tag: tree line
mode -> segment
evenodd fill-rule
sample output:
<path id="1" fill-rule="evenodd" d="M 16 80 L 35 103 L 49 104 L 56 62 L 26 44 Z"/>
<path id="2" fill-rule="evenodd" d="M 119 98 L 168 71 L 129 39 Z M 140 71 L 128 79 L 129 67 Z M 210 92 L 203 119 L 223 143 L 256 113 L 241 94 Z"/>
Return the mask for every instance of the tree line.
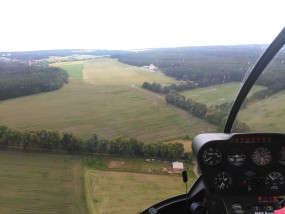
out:
<path id="1" fill-rule="evenodd" d="M 263 45 L 238 45 L 236 46 L 223 46 L 201 47 L 168 48 L 164 49 L 158 49 L 134 52 L 120 56 L 118 60 L 124 63 L 136 66 L 141 66 L 153 64 L 159 68 L 163 73 L 176 79 L 182 81 L 182 83 L 177 85 L 173 84 L 169 86 L 163 86 L 158 83 L 148 83 L 142 84 L 144 88 L 160 93 L 166 94 L 173 90 L 177 91 L 188 90 L 194 88 L 236 81 L 241 82 L 248 71 L 254 64 L 267 47 Z M 252 96 L 251 100 L 258 100 L 263 99 L 285 89 L 285 72 L 284 63 L 285 51 L 281 50 L 268 66 L 265 71 L 256 82 L 256 84 L 267 87 L 267 89 L 257 92 Z"/>
<path id="2" fill-rule="evenodd" d="M 171 91 L 171 92 L 167 94 L 165 98 L 166 102 L 182 109 L 190 113 L 199 118 L 204 119 L 209 123 L 217 125 L 218 129 L 222 129 L 224 127 L 228 113 L 228 111 L 232 103 L 224 103 L 220 105 L 212 106 L 208 107 L 204 104 L 196 101 L 190 98 L 186 99 L 185 96 L 184 96 L 180 94 L 175 91 Z M 238 132 L 246 132 L 250 130 L 247 124 L 236 120 L 235 125 L 234 123 L 233 131 Z"/>
<path id="3" fill-rule="evenodd" d="M 259 56 L 264 50 L 264 45 L 239 45 L 237 46 L 222 46 L 200 47 L 169 48 L 141 51 L 123 55 L 119 57 L 118 61 L 135 66 L 142 66 L 152 64 L 158 67 L 160 71 L 169 76 L 173 77 L 178 80 L 192 82 L 198 87 L 203 87 L 211 85 L 225 83 L 235 81 L 241 82 L 249 67 L 254 65 Z"/>
<path id="4" fill-rule="evenodd" d="M 178 91 L 182 91 L 184 87 L 181 87 L 181 90 L 177 89 L 173 83 L 170 87 L 174 89 L 168 92 L 169 87 L 166 91 L 165 88 L 158 83 L 152 83 L 144 82 L 142 86 L 145 89 L 153 91 L 157 93 L 167 93 L 165 98 L 166 102 L 186 111 L 190 113 L 199 118 L 204 119 L 208 122 L 217 126 L 219 130 L 222 130 L 226 122 L 226 119 L 231 108 L 234 102 L 226 102 L 219 105 L 212 106 L 208 107 L 204 104 L 196 101 L 190 98 L 186 99 L 183 95 L 179 94 Z M 236 120 L 233 129 L 234 131 L 241 132 L 249 131 L 249 127 L 246 123 Z M 245 108 L 248 102 L 255 100 L 259 92 L 256 92 L 251 99 L 246 99 L 243 104 L 241 108 Z M 261 91 L 262 92 L 268 89 Z"/>
<path id="5" fill-rule="evenodd" d="M 279 63 L 280 67 L 276 67 L 277 62 L 275 62 L 274 70 L 273 68 L 272 70 L 272 65 L 269 65 L 269 67 L 260 77 L 257 81 L 257 84 L 267 87 L 267 88 L 260 91 L 254 93 L 249 99 L 249 101 L 256 101 L 264 99 L 285 89 L 285 66 L 281 64 L 283 64 L 284 63 Z"/>
<path id="6" fill-rule="evenodd" d="M 19 63 L 5 63 L 1 62 L 0 65 L 0 100 L 8 99 L 23 96 L 60 89 L 64 84 L 68 82 L 68 74 L 62 69 L 55 67 L 31 66 Z"/>
<path id="7" fill-rule="evenodd" d="M 173 159 L 181 158 L 184 154 L 184 145 L 180 143 L 145 143 L 133 138 L 129 138 L 120 136 L 113 139 L 107 139 L 105 138 L 99 139 L 97 135 L 95 134 L 87 140 L 83 140 L 70 133 L 61 133 L 55 130 L 36 130 L 20 131 L 9 128 L 5 126 L 0 126 L 0 149 L 17 149 L 25 151 L 36 151 L 51 152 L 49 151 L 76 153 L 94 153 L 116 155 L 131 157 L 155 157 Z"/>
<path id="8" fill-rule="evenodd" d="M 142 84 L 142 88 L 158 93 L 166 94 L 173 90 L 178 92 L 186 90 L 190 90 L 198 87 L 196 83 L 191 81 L 184 81 L 178 85 L 174 84 L 174 83 L 170 85 L 164 86 L 159 83 L 153 82 L 154 83 L 145 82 Z"/>

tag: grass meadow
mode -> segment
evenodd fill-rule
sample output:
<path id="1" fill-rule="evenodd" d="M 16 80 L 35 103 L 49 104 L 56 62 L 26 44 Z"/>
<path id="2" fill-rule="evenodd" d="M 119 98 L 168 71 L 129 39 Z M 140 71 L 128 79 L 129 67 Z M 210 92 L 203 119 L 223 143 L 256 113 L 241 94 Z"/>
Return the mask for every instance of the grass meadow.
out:
<path id="1" fill-rule="evenodd" d="M 0 213 L 5 214 L 21 214 L 44 213 L 54 214 L 87 213 L 83 184 L 84 184 L 82 163 L 80 158 L 76 156 L 49 154 L 43 154 L 16 152 L 0 151 L 0 169 L 1 173 L 0 178 Z"/>
<path id="2" fill-rule="evenodd" d="M 241 111 L 238 115 L 238 119 L 244 121 L 248 124 L 252 131 L 256 131 L 258 132 L 262 131 L 269 132 L 284 132 L 285 107 L 285 90 L 271 96 L 266 99 L 259 101 L 247 106 L 247 108 Z"/>
<path id="3" fill-rule="evenodd" d="M 86 198 L 88 202 L 88 206 L 90 213 L 94 214 L 111 213 L 120 213 L 129 214 L 138 213 L 152 205 L 170 197 L 171 197 L 185 193 L 185 185 L 180 174 L 170 174 L 166 175 L 165 172 L 162 172 L 162 168 L 170 168 L 172 164 L 159 161 L 155 161 L 152 163 L 147 163 L 145 160 L 136 158 L 126 158 L 103 156 L 91 156 L 83 158 L 86 167 L 85 172 L 85 184 Z M 196 179 L 191 169 L 189 176 L 189 185 L 190 187 L 195 179 Z"/>
<path id="4" fill-rule="evenodd" d="M 0 168 L 1 173 L 0 180 L 0 213 L 7 214 L 31 214 L 36 213 L 67 214 L 73 213 L 77 214 L 93 213 L 91 214 L 114 213 L 121 213 L 130 214 L 137 213 L 156 203 L 168 198 L 185 193 L 185 187 L 180 174 L 166 174 L 162 169 L 171 167 L 171 163 L 156 160 L 152 163 L 147 163 L 144 159 L 136 158 L 128 158 L 105 156 L 83 156 L 59 154 L 29 153 L 6 151 L 0 151 L 0 159 L 1 163 Z M 188 185 L 191 186 L 195 179 L 193 172 L 193 166 L 189 164 L 190 169 Z"/>
<path id="5" fill-rule="evenodd" d="M 85 181 L 87 185 L 86 192 L 90 213 L 94 214 L 113 213 L 117 213 L 132 214 L 140 212 L 154 204 L 171 197 L 185 193 L 185 185 L 183 182 L 181 177 L 173 176 L 159 175 L 135 173 L 110 171 L 87 170 L 86 175 L 86 179 Z"/>
<path id="6" fill-rule="evenodd" d="M 82 79 L 83 77 L 82 73 L 84 66 L 84 61 L 70 61 L 72 62 L 68 62 L 54 63 L 49 66 L 52 66 L 59 67 L 67 71 L 68 75 L 70 79 Z"/>
<path id="7" fill-rule="evenodd" d="M 241 87 L 240 83 L 236 82 L 232 83 L 229 83 L 211 86 L 207 87 L 184 91 L 179 94 L 183 94 L 186 98 L 190 98 L 194 100 L 205 104 L 208 106 L 217 105 L 221 104 L 225 102 L 229 102 L 234 101 Z M 251 91 L 250 90 L 249 96 L 254 93 L 263 89 L 265 89 L 265 87 L 259 86 L 254 86 Z"/>
<path id="8" fill-rule="evenodd" d="M 121 63 L 114 59 L 102 58 L 104 59 L 99 59 L 86 61 L 84 65 L 83 78 L 87 81 L 91 82 L 98 85 L 126 85 L 131 86 L 131 85 L 139 87 L 146 81 L 151 83 L 154 82 L 158 82 L 162 84 L 169 84 L 177 82 L 174 78 L 169 77 L 160 72 L 152 72 Z"/>
<path id="9" fill-rule="evenodd" d="M 158 95 L 134 86 L 146 80 L 150 82 L 155 78 L 156 74 L 145 71 L 138 70 L 131 66 L 121 64 L 114 60 L 104 59 L 88 61 L 84 63 L 83 76 L 86 80 L 70 79 L 68 84 L 59 90 L 55 91 L 7 100 L 0 102 L 0 112 L 1 124 L 20 130 L 37 129 L 55 129 L 65 132 L 71 132 L 80 137 L 85 139 L 96 133 L 101 137 L 112 138 L 121 135 L 132 137 L 148 142 L 155 141 L 181 138 L 187 135 L 193 136 L 198 133 L 216 130 L 213 126 L 193 116 L 182 110 L 166 104 L 164 97 Z M 116 71 L 111 70 L 109 75 L 105 75 L 104 68 L 108 74 L 108 66 L 117 68 L 116 72 L 121 78 L 115 78 L 110 75 Z M 62 66 L 71 66 L 67 62 L 59 65 Z M 124 80 L 123 76 L 129 76 L 128 81 Z M 148 73 L 144 78 L 142 74 L 144 72 Z M 80 73 L 80 66 L 76 72 Z M 85 75 L 90 76 L 87 80 Z"/>

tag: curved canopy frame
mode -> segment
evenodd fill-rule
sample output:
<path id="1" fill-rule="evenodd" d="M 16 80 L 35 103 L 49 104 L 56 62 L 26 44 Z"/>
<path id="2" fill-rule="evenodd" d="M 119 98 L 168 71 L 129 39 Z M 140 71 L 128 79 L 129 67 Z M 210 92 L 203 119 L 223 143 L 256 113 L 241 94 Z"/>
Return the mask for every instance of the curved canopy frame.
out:
<path id="1" fill-rule="evenodd" d="M 249 75 L 245 81 L 242 87 L 239 92 L 237 97 L 232 107 L 229 115 L 224 129 L 224 133 L 230 133 L 237 115 L 246 97 L 256 81 L 261 74 L 270 62 L 284 45 L 285 43 L 285 26 L 283 29 L 273 41 L 262 55 L 257 62 Z"/>

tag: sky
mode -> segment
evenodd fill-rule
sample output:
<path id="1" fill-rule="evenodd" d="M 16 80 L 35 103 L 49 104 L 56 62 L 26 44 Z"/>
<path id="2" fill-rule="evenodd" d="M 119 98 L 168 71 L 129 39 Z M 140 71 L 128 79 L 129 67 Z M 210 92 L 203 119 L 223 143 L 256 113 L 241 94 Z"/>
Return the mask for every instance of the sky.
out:
<path id="1" fill-rule="evenodd" d="M 0 0 L 0 51 L 18 51 L 64 49 L 132 49 L 189 46 L 212 45 L 247 44 L 261 44 L 270 43 L 285 25 L 285 1 L 280 0 L 161 0 Z"/>

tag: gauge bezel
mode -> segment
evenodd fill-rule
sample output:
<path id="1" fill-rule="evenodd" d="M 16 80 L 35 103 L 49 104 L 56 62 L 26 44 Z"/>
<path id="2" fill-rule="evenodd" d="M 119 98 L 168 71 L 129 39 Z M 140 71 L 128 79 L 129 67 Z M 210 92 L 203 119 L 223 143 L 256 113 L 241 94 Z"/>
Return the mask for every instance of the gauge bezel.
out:
<path id="1" fill-rule="evenodd" d="M 280 191 L 280 189 L 284 188 L 285 186 L 285 182 L 284 175 L 282 173 L 275 171 L 271 171 L 265 178 L 264 183 L 266 187 L 268 190 L 273 192 Z M 274 186 L 278 188 L 273 188 Z M 274 177 L 275 179 L 272 178 Z M 276 177 L 277 176 L 279 177 Z M 281 182 L 283 183 L 280 183 Z"/>
<path id="2" fill-rule="evenodd" d="M 254 149 L 251 154 L 251 159 L 254 164 L 258 166 L 265 166 L 271 163 L 272 159 L 272 154 L 271 150 L 267 147 L 263 146 L 261 146 Z M 265 155 L 267 156 L 264 156 Z"/>
<path id="3" fill-rule="evenodd" d="M 203 152 L 202 159 L 204 164 L 208 166 L 215 166 L 222 162 L 223 156 L 221 150 L 219 148 L 212 146 L 210 146 L 206 148 Z M 211 153 L 218 153 L 218 155 L 210 154 Z M 211 156 L 209 157 L 206 156 Z"/>
<path id="4" fill-rule="evenodd" d="M 219 172 L 218 172 L 214 178 L 214 182 L 213 180 L 214 186 L 216 191 L 225 191 L 230 189 L 233 185 L 233 178 L 231 174 L 227 172 L 223 171 Z M 222 189 L 221 187 L 222 183 L 224 184 Z M 216 183 L 219 182 L 221 183 Z"/>

